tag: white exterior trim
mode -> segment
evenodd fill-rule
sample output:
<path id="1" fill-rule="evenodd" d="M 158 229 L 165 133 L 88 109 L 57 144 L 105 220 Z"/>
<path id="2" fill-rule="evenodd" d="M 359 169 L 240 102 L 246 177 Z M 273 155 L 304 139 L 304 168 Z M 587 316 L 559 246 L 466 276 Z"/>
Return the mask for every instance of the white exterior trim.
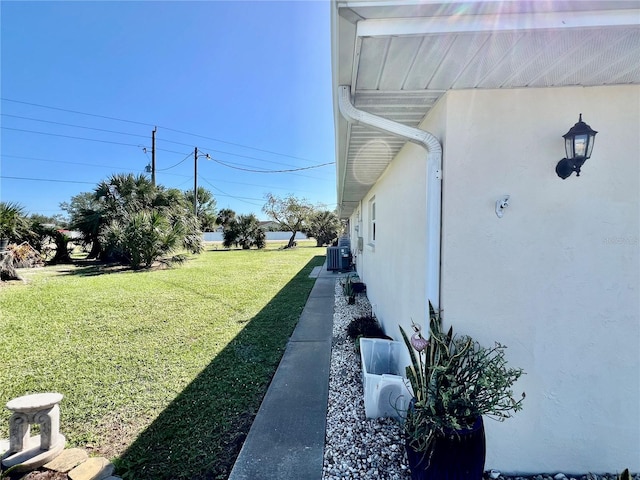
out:
<path id="1" fill-rule="evenodd" d="M 359 21 L 357 25 L 357 37 L 420 35 L 451 33 L 522 31 L 545 29 L 559 29 L 582 28 L 609 26 L 627 26 L 640 25 L 640 9 L 630 9 L 628 10 L 575 12 L 577 11 L 520 14 L 466 15 L 456 16 L 454 22 L 448 17 L 372 19 Z"/>

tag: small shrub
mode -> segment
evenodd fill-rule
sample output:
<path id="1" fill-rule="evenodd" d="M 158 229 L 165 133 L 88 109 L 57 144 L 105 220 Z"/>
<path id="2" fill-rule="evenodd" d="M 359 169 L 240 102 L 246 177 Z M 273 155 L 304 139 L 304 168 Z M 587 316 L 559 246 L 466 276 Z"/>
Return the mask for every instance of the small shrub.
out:
<path id="1" fill-rule="evenodd" d="M 390 338 L 385 335 L 384 331 L 375 317 L 371 315 L 366 315 L 353 319 L 347 327 L 347 334 L 351 339 L 355 340 L 360 337 L 373 338 Z"/>
<path id="2" fill-rule="evenodd" d="M 357 293 L 362 293 L 366 288 L 362 282 L 361 283 L 358 274 L 350 274 L 340 280 L 340 284 L 342 288 L 344 294 L 348 299 L 348 304 L 355 304 L 355 297 Z"/>

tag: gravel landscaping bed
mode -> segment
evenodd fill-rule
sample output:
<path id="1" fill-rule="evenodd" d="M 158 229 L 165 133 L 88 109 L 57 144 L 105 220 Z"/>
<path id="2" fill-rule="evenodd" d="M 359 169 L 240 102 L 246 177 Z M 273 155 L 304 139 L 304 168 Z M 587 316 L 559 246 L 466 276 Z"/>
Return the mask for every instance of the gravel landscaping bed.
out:
<path id="1" fill-rule="evenodd" d="M 365 295 L 357 295 L 355 305 L 348 305 L 338 281 L 336 284 L 332 348 L 326 433 L 323 472 L 323 480 L 352 479 L 407 480 L 411 478 L 405 454 L 401 428 L 394 419 L 365 419 L 363 391 L 359 356 L 356 352 L 353 341 L 346 336 L 346 328 L 353 318 L 371 313 L 371 308 Z M 617 480 L 617 474 L 603 475 L 585 474 L 577 476 L 555 472 L 551 474 L 542 474 L 525 477 L 519 476 L 508 477 L 495 472 L 485 472 L 485 479 L 512 480 Z M 636 474 L 633 480 L 640 480 L 640 474 Z"/>

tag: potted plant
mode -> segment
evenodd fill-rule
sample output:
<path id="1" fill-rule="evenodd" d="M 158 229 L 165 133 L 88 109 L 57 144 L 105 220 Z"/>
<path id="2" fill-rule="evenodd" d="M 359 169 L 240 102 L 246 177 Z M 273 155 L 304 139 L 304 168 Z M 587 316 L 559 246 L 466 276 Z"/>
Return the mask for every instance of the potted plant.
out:
<path id="1" fill-rule="evenodd" d="M 487 415 L 501 421 L 521 409 L 525 394 L 518 400 L 513 399 L 512 385 L 524 373 L 522 369 L 508 368 L 504 353 L 505 347 L 497 343 L 491 348 L 485 348 L 468 336 L 454 336 L 452 327 L 447 333 L 443 333 L 440 315 L 429 302 L 430 332 L 429 340 L 422 337 L 420 325 L 412 324 L 414 332 L 410 339 L 401 327 L 401 334 L 410 354 L 411 364 L 406 368 L 407 377 L 413 393 L 413 397 L 404 422 L 405 444 L 413 480 L 481 480 L 484 468 L 485 454 L 485 440 L 482 416 Z"/>
<path id="2" fill-rule="evenodd" d="M 0 202 L 0 251 L 5 251 L 9 240 L 16 236 L 24 214 L 24 209 L 19 204 L 11 202 Z"/>

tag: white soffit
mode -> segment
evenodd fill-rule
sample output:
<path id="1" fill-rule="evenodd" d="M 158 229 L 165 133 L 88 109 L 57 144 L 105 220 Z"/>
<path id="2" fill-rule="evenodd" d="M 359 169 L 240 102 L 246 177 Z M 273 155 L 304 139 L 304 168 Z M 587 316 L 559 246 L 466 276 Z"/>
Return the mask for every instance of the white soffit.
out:
<path id="1" fill-rule="evenodd" d="M 373 1 L 363 2 L 337 2 L 335 22 L 350 22 L 352 29 L 333 25 L 334 56 L 334 79 L 350 77 L 353 103 L 357 108 L 416 128 L 442 94 L 451 89 L 540 88 L 548 87 L 640 84 L 640 1 L 556 1 L 552 2 L 502 1 L 435 2 L 430 0 L 414 1 Z M 347 135 L 338 138 L 338 200 L 342 218 L 349 216 L 406 142 L 365 126 L 353 125 L 346 128 Z M 336 110 L 336 130 L 344 132 L 344 120 Z"/>

